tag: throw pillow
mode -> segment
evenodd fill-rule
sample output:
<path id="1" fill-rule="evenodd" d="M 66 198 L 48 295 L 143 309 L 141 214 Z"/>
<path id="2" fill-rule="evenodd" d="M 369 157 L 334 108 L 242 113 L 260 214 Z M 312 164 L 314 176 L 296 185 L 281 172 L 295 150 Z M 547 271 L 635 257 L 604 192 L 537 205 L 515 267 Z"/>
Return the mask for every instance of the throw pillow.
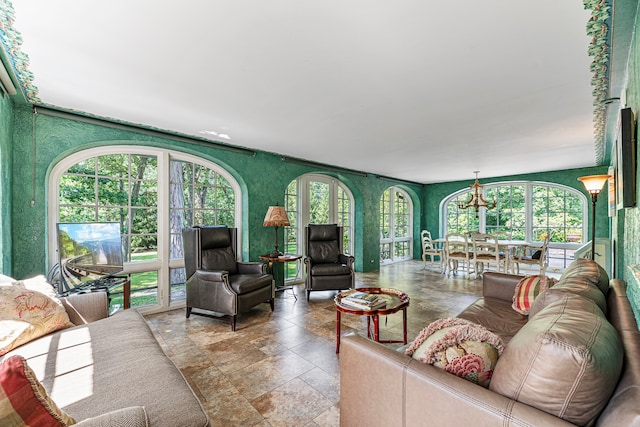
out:
<path id="1" fill-rule="evenodd" d="M 20 356 L 13 356 L 0 363 L 0 424 L 14 426 L 37 426 L 41 427 L 56 426 L 69 426 L 75 424 L 75 420 L 63 411 L 51 400 L 43 386 L 37 379 L 24 358 Z"/>
<path id="2" fill-rule="evenodd" d="M 428 327 L 424 328 L 405 353 L 413 358 L 434 366 L 484 387 L 488 387 L 498 358 L 504 349 L 502 341 L 499 337 L 480 325 L 458 318 L 448 318 L 434 321 Z"/>
<path id="3" fill-rule="evenodd" d="M 55 296 L 55 292 L 42 275 L 41 279 L 37 278 L 9 283 L 0 283 L 0 356 L 17 347 L 34 339 L 60 329 L 73 326 L 64 307 L 59 299 Z"/>
<path id="4" fill-rule="evenodd" d="M 550 287 L 556 282 L 555 279 L 542 275 L 525 276 L 516 286 L 513 298 L 512 308 L 517 312 L 524 315 L 528 315 L 531 307 L 535 299 L 541 292 Z"/>

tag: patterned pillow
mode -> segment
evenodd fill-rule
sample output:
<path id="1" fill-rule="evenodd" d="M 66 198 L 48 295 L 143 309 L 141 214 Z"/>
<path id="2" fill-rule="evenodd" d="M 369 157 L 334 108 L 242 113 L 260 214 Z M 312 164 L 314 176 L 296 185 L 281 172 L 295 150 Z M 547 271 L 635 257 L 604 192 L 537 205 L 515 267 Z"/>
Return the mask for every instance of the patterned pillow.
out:
<path id="1" fill-rule="evenodd" d="M 34 339 L 60 329 L 73 326 L 63 305 L 57 297 L 51 285 L 47 283 L 42 275 L 36 278 L 9 283 L 0 283 L 0 356 L 17 347 Z"/>
<path id="2" fill-rule="evenodd" d="M 432 365 L 487 388 L 490 382 L 495 365 L 504 348 L 502 341 L 499 337 L 482 326 L 463 319 L 453 318 L 435 320 L 428 326 L 424 328 L 405 353 L 413 358 Z"/>
<path id="3" fill-rule="evenodd" d="M 535 299 L 541 292 L 550 287 L 557 282 L 557 280 L 546 276 L 532 275 L 534 276 L 527 276 L 521 280 L 516 286 L 514 294 L 512 307 L 515 311 L 524 315 L 528 315 L 531 307 Z"/>
<path id="4" fill-rule="evenodd" d="M 42 385 L 37 379 L 22 356 L 13 356 L 0 363 L 0 425 L 21 426 L 69 426 L 75 424 L 75 420 L 63 411 L 50 399 Z"/>

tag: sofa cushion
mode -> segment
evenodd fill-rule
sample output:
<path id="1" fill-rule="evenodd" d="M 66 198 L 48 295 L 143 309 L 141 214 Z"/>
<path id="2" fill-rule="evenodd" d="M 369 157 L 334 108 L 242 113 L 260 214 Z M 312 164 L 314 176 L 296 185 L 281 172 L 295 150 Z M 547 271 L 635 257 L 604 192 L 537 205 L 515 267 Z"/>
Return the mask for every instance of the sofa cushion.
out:
<path id="1" fill-rule="evenodd" d="M 59 408 L 50 398 L 23 357 L 13 355 L 0 363 L 0 425 L 7 426 L 67 426 L 75 424 L 75 420 Z"/>
<path id="2" fill-rule="evenodd" d="M 0 283 L 0 355 L 6 354 L 10 350 L 30 341 L 54 331 L 73 326 L 61 302 L 57 297 L 51 285 L 46 282 L 44 276 L 39 276 L 34 278 L 21 281 Z"/>
<path id="3" fill-rule="evenodd" d="M 505 345 L 521 328 L 527 321 L 527 317 L 513 310 L 511 304 L 511 300 L 489 297 L 485 297 L 477 300 L 466 308 L 458 317 L 483 326 L 500 337 Z"/>
<path id="4" fill-rule="evenodd" d="M 592 260 L 584 258 L 577 258 L 568 266 L 560 277 L 560 281 L 572 277 L 583 277 L 587 279 L 597 286 L 602 292 L 606 296 L 609 290 L 609 278 L 607 272 L 596 262 Z"/>
<path id="5" fill-rule="evenodd" d="M 423 330 L 405 352 L 413 358 L 432 365 L 463 378 L 488 388 L 496 362 L 504 347 L 500 338 L 480 325 L 458 318 L 448 318 L 434 321 Z"/>
<path id="6" fill-rule="evenodd" d="M 10 354 L 19 354 L 25 357 L 38 378 L 58 405 L 78 421 L 130 406 L 144 406 L 149 420 L 151 426 L 174 426 L 177 419 L 181 427 L 203 427 L 208 425 L 208 419 L 202 407 L 182 375 L 170 359 L 166 356 L 145 320 L 136 309 L 128 309 L 97 321 L 52 333 L 13 350 Z"/>
<path id="7" fill-rule="evenodd" d="M 592 301 L 601 309 L 603 313 L 607 314 L 607 303 L 606 298 L 598 287 L 586 278 L 577 276 L 564 279 L 559 282 L 552 288 L 546 290 L 539 295 L 534 302 L 530 310 L 529 316 L 532 317 L 553 301 L 563 298 L 564 294 L 568 292 L 582 296 Z"/>
<path id="8" fill-rule="evenodd" d="M 149 425 L 147 416 L 144 407 L 134 406 L 108 412 L 99 416 L 86 419 L 76 424 L 77 427 L 146 427 Z"/>
<path id="9" fill-rule="evenodd" d="M 528 323 L 514 336 L 498 361 L 489 388 L 496 392 L 578 425 L 590 424 L 605 406 L 617 383 L 622 367 L 623 348 L 617 332 L 594 302 L 572 292 L 564 292 L 561 299 L 552 302 L 530 319 Z"/>
<path id="10" fill-rule="evenodd" d="M 513 297 L 512 308 L 517 312 L 524 315 L 528 315 L 531 306 L 536 298 L 541 292 L 550 287 L 555 283 L 555 279 L 550 278 L 544 275 L 525 276 L 516 286 Z"/>

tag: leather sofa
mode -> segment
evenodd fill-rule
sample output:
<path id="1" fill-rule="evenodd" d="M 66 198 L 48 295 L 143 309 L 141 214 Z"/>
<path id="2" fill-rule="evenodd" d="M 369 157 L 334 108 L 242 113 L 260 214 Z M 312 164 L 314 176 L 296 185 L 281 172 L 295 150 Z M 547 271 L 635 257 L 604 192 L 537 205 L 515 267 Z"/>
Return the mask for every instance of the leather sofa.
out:
<path id="1" fill-rule="evenodd" d="M 76 326 L 51 333 L 20 346 L 0 357 L 0 361 L 17 354 L 23 356 L 57 406 L 70 415 L 83 427 L 132 425 L 132 414 L 139 416 L 140 412 L 132 412 L 127 410 L 143 408 L 142 416 L 147 416 L 149 426 L 164 426 L 205 427 L 210 425 L 209 420 L 198 399 L 179 370 L 165 354 L 142 315 L 135 309 L 124 310 L 108 317 L 108 301 L 106 292 L 75 294 L 61 299 L 70 320 Z M 140 425 L 146 425 L 144 419 Z"/>
<path id="2" fill-rule="evenodd" d="M 484 326 L 502 338 L 505 348 L 496 365 L 488 389 L 478 385 L 355 334 L 342 337 L 340 360 L 341 396 L 340 406 L 341 426 L 370 425 L 423 426 L 465 425 L 482 426 L 640 426 L 640 334 L 626 294 L 625 282 L 618 279 L 609 280 L 604 271 L 594 261 L 579 259 L 569 266 L 557 284 L 537 295 L 528 317 L 516 312 L 511 307 L 514 290 L 522 276 L 486 272 L 483 278 L 483 296 L 457 316 Z M 585 344 L 578 343 L 584 336 Z"/>

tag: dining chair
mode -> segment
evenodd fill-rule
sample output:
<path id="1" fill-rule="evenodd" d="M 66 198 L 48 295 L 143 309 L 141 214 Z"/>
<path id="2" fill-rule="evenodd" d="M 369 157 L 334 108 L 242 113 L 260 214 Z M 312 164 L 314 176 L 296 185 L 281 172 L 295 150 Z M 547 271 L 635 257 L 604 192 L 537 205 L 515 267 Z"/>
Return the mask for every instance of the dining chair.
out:
<path id="1" fill-rule="evenodd" d="M 471 273 L 471 255 L 469 249 L 469 242 L 467 235 L 459 233 L 451 233 L 446 235 L 445 240 L 445 246 L 444 246 L 446 262 L 445 269 L 445 273 L 449 276 L 452 272 L 456 274 L 461 262 L 462 263 L 467 272 L 468 277 Z"/>
<path id="2" fill-rule="evenodd" d="M 496 271 L 501 272 L 506 272 L 507 268 L 507 256 L 501 249 L 498 240 L 495 235 L 489 234 L 475 233 L 472 238 L 472 242 L 473 264 L 476 275 L 482 274 L 486 268 L 495 265 Z"/>
<path id="3" fill-rule="evenodd" d="M 543 240 L 542 248 L 530 247 L 526 247 L 515 254 L 511 260 L 511 270 L 516 274 L 520 274 L 520 264 L 527 265 L 535 265 L 539 267 L 539 274 L 544 275 L 548 266 L 548 261 L 549 241 L 550 237 L 547 233 Z"/>
<path id="4" fill-rule="evenodd" d="M 438 247 L 432 240 L 431 233 L 427 230 L 421 230 L 422 255 L 422 259 L 424 264 L 424 268 L 427 269 L 427 257 L 429 257 L 431 263 L 435 263 L 435 258 L 437 258 L 440 264 L 440 268 L 444 271 L 444 251 Z"/>

